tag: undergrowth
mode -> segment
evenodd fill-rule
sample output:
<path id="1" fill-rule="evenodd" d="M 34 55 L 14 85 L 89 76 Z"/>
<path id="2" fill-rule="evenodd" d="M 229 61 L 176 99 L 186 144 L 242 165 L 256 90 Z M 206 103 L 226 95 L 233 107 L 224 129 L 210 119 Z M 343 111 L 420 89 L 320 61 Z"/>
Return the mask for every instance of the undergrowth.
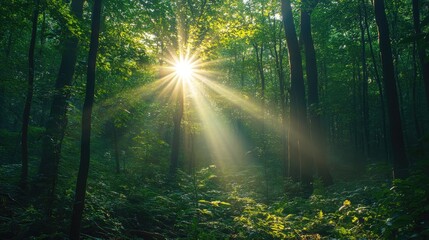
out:
<path id="1" fill-rule="evenodd" d="M 259 176 L 251 174 L 239 179 L 219 173 L 215 166 L 204 168 L 193 174 L 179 173 L 177 185 L 167 185 L 163 173 L 154 173 L 150 180 L 140 174 L 132 172 L 127 173 L 102 175 L 103 167 L 98 165 L 89 184 L 82 232 L 84 238 L 119 239 L 135 239 L 140 236 L 155 236 L 173 239 L 424 239 L 429 237 L 429 224 L 428 220 L 429 208 L 428 199 L 429 179 L 425 171 L 429 165 L 421 164 L 413 172 L 412 176 L 404 180 L 396 180 L 392 183 L 380 178 L 374 177 L 374 168 L 380 168 L 380 165 L 371 165 L 366 175 L 359 179 L 351 181 L 338 181 L 334 186 L 326 187 L 316 181 L 314 194 L 307 198 L 303 198 L 293 193 L 280 194 L 267 201 L 264 196 L 255 194 L 245 183 Z M 12 239 L 21 231 L 26 231 L 36 239 L 53 239 L 67 236 L 68 216 L 70 212 L 73 192 L 71 186 L 57 195 L 56 211 L 52 217 L 57 226 L 53 226 L 48 233 L 38 232 L 35 223 L 44 219 L 40 210 L 20 197 L 23 193 L 4 177 L 19 168 L 14 169 L 8 165 L 4 165 L 0 168 L 2 179 L 0 218 L 0 235 Z M 286 182 L 282 185 L 289 189 L 300 188 L 291 182 Z"/>
<path id="2" fill-rule="evenodd" d="M 92 161 L 82 228 L 82 239 L 429 239 L 429 162 L 421 161 L 413 166 L 410 177 L 403 180 L 390 181 L 390 167 L 385 164 L 373 164 L 368 166 L 365 173 L 353 179 L 337 179 L 334 185 L 325 187 L 317 178 L 313 185 L 314 191 L 310 197 L 302 197 L 301 186 L 289 180 L 277 181 L 275 176 L 271 176 L 271 182 L 267 182 L 262 167 L 248 166 L 232 173 L 223 172 L 212 165 L 190 173 L 178 172 L 176 184 L 171 184 L 165 174 L 164 167 L 151 162 L 127 160 L 127 168 L 116 174 L 114 160 L 106 160 L 100 152 Z M 66 155 L 61 165 L 61 173 L 49 219 L 40 207 L 40 200 L 32 198 L 31 191 L 24 191 L 16 187 L 19 178 L 20 164 L 0 164 L 0 239 L 66 239 L 68 234 L 78 160 L 74 156 L 75 154 Z M 66 142 L 64 146 L 76 149 L 74 141 Z M 29 167 L 36 168 L 34 161 Z"/>

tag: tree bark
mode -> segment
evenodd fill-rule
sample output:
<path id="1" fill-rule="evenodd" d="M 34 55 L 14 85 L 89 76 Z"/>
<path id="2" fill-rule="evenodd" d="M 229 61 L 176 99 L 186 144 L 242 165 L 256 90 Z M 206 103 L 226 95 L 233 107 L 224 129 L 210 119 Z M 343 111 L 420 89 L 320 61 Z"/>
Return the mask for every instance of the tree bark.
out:
<path id="1" fill-rule="evenodd" d="M 267 148 L 265 138 L 265 98 L 266 80 L 264 72 L 263 57 L 264 49 L 264 45 L 262 42 L 260 48 L 257 43 L 253 43 L 254 51 L 255 49 L 257 67 L 258 69 L 259 75 L 261 82 L 261 102 L 262 110 L 263 108 L 261 119 L 262 117 L 262 126 L 260 132 L 261 136 L 260 139 L 261 149 L 262 155 L 266 154 L 265 153 Z M 268 162 L 266 157 L 264 157 L 263 160 L 264 165 L 265 189 L 265 195 L 267 202 L 269 198 L 269 193 L 268 168 Z"/>
<path id="2" fill-rule="evenodd" d="M 63 45 L 61 62 L 60 67 L 56 81 L 54 94 L 49 117 L 46 123 L 46 127 L 44 135 L 42 139 L 42 155 L 39 170 L 39 174 L 43 182 L 47 184 L 52 184 L 49 190 L 51 195 L 54 190 L 58 169 L 58 165 L 60 157 L 62 142 L 67 124 L 67 102 L 70 96 L 70 88 L 74 74 L 78 47 L 78 38 L 69 31 Z M 73 0 L 71 4 L 71 12 L 79 21 L 82 17 L 83 7 L 84 0 Z"/>
<path id="3" fill-rule="evenodd" d="M 365 0 L 361 0 L 361 4 L 363 5 L 365 27 L 368 39 L 369 48 L 370 48 L 371 57 L 373 64 L 375 78 L 379 92 L 379 94 L 381 109 L 382 124 L 383 132 L 383 139 L 384 151 L 387 159 L 388 156 L 387 141 L 386 118 L 385 103 L 385 101 L 384 94 L 380 78 L 374 51 L 373 49 L 372 38 L 370 32 L 368 21 L 367 7 L 366 4 Z"/>
<path id="4" fill-rule="evenodd" d="M 379 34 L 379 41 L 382 64 L 383 76 L 383 83 L 387 99 L 387 105 L 390 133 L 390 137 L 392 148 L 394 178 L 405 178 L 408 174 L 408 163 L 405 152 L 402 124 L 400 113 L 397 89 L 396 85 L 390 39 L 389 38 L 389 30 L 384 4 L 384 0 L 374 0 L 375 16 Z"/>
<path id="5" fill-rule="evenodd" d="M 277 73 L 279 82 L 280 103 L 281 113 L 281 158 L 284 163 L 287 163 L 288 159 L 288 146 L 287 142 L 286 109 L 286 98 L 285 75 L 284 71 L 283 64 L 284 55 L 282 42 L 280 38 L 279 38 L 283 30 L 280 26 L 278 34 L 275 30 L 273 38 L 273 48 L 272 55 L 274 55 L 276 68 Z M 283 174 L 286 178 L 288 171 L 288 165 L 284 164 Z M 274 29 L 276 30 L 275 19 L 273 21 Z M 278 49 L 276 48 L 278 44 Z M 279 36 L 276 35 L 279 34 Z"/>
<path id="6" fill-rule="evenodd" d="M 308 0 L 304 0 L 302 3 L 301 16 L 301 38 L 304 48 L 308 89 L 309 120 L 312 146 L 314 150 L 312 157 L 317 169 L 319 176 L 325 185 L 331 185 L 333 181 L 328 168 L 327 161 L 326 145 L 324 144 L 327 140 L 323 133 L 325 132 L 322 125 L 320 115 L 318 112 L 319 106 L 318 74 L 316 56 L 311 30 L 311 11 L 312 7 L 308 6 L 309 2 Z"/>
<path id="7" fill-rule="evenodd" d="M 426 58 L 426 55 L 425 48 L 422 43 L 424 42 L 417 39 L 416 41 L 418 54 L 421 65 L 422 71 L 422 75 L 425 88 L 427 107 L 429 110 L 429 62 Z M 415 33 L 417 38 L 422 34 L 421 30 L 420 19 L 420 5 L 419 0 L 412 0 L 412 4 L 413 20 Z"/>
<path id="8" fill-rule="evenodd" d="M 361 111 L 363 130 L 363 147 L 365 158 L 369 158 L 369 117 L 368 94 L 368 75 L 367 71 L 366 52 L 366 44 L 365 33 L 363 8 L 362 3 L 359 7 L 359 23 L 361 34 L 361 53 L 362 75 L 362 113 Z"/>
<path id="9" fill-rule="evenodd" d="M 256 62 L 259 75 L 261 82 L 261 101 L 264 102 L 265 100 L 265 89 L 266 83 L 264 71 L 263 60 L 264 45 L 262 43 L 259 47 L 257 43 L 253 43 L 254 51 L 255 49 Z"/>
<path id="10" fill-rule="evenodd" d="M 28 58 L 28 78 L 26 98 L 23 114 L 22 128 L 21 139 L 22 161 L 21 175 L 20 180 L 20 185 L 23 189 L 27 188 L 28 168 L 28 130 L 30 119 L 30 113 L 34 87 L 34 69 L 35 61 L 34 57 L 36 40 L 37 32 L 37 27 L 39 11 L 39 1 L 35 0 L 32 21 L 32 30 L 30 43 L 29 47 Z"/>
<path id="11" fill-rule="evenodd" d="M 422 131 L 420 127 L 420 124 L 418 116 L 417 97 L 417 81 L 418 71 L 416 57 L 416 44 L 414 41 L 413 46 L 413 52 L 412 56 L 413 60 L 413 70 L 412 89 L 412 103 L 413 117 L 417 139 L 419 139 L 422 135 Z"/>
<path id="12" fill-rule="evenodd" d="M 307 123 L 307 119 L 304 82 L 302 64 L 302 59 L 292 14 L 292 10 L 290 0 L 282 0 L 281 4 L 281 8 L 286 39 L 289 53 L 289 58 L 291 75 L 291 91 L 290 114 L 289 145 L 289 176 L 296 180 L 300 180 L 306 188 L 310 186 L 312 178 L 310 173 L 309 164 L 309 157 L 302 148 L 308 144 L 306 135 Z"/>
<path id="13" fill-rule="evenodd" d="M 88 58 L 87 79 L 85 99 L 83 108 L 82 119 L 81 153 L 79 170 L 78 175 L 71 222 L 70 239 L 75 240 L 79 240 L 80 228 L 84 206 L 87 181 L 90 161 L 90 147 L 91 125 L 91 120 L 92 108 L 94 99 L 96 64 L 97 53 L 99 42 L 99 37 L 101 17 L 102 0 L 95 0 L 92 12 L 92 18 L 91 31 L 90 46 Z"/>
<path id="14" fill-rule="evenodd" d="M 176 107 L 175 115 L 173 117 L 173 124 L 174 122 L 173 131 L 172 146 L 170 158 L 170 168 L 169 177 L 171 181 L 175 181 L 175 177 L 177 172 L 179 158 L 180 150 L 181 128 L 181 124 L 183 116 L 184 106 L 184 82 L 180 80 L 177 81 L 180 81 L 176 84 L 179 84 L 178 89 L 179 90 L 178 95 L 178 101 Z"/>

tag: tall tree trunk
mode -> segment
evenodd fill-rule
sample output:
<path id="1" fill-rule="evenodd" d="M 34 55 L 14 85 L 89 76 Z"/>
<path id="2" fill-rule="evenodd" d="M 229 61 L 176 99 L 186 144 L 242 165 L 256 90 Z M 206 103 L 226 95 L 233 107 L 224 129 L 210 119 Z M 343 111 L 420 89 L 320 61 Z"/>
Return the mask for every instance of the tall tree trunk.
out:
<path id="1" fill-rule="evenodd" d="M 427 107 L 429 110 L 429 62 L 426 58 L 425 46 L 423 45 L 423 41 L 416 40 L 417 46 L 417 48 L 422 70 L 422 75 L 425 88 Z M 412 4 L 413 20 L 416 37 L 420 37 L 421 33 L 422 34 L 421 30 L 420 19 L 420 4 L 419 0 L 412 0 Z"/>
<path id="2" fill-rule="evenodd" d="M 180 147 L 181 143 L 182 136 L 181 125 L 183 117 L 184 109 L 184 82 L 182 79 L 178 79 L 177 86 L 178 91 L 176 107 L 173 118 L 173 134 L 172 138 L 170 159 L 169 176 L 168 176 L 170 183 L 174 183 L 176 180 L 176 175 L 179 164 Z M 176 15 L 178 30 L 179 28 L 178 37 L 177 48 L 179 49 L 179 53 L 180 57 L 186 56 L 187 52 L 189 48 L 189 34 L 190 24 L 187 19 L 186 12 L 187 2 L 183 0 L 179 0 L 177 3 L 177 17 Z"/>
<path id="3" fill-rule="evenodd" d="M 253 46 L 255 51 L 256 61 L 259 77 L 261 85 L 260 92 L 260 98 L 262 109 L 265 109 L 265 98 L 266 80 L 264 70 L 263 60 L 264 46 L 262 43 L 259 47 L 257 43 L 254 43 Z M 260 132 L 262 137 L 261 138 L 261 144 L 262 152 L 264 153 L 266 149 L 265 132 L 265 110 L 264 110 L 261 117 L 262 119 L 262 128 Z"/>
<path id="4" fill-rule="evenodd" d="M 363 146 L 365 158 L 369 158 L 369 117 L 368 94 L 368 75 L 367 71 L 366 52 L 365 30 L 364 23 L 364 19 L 363 8 L 362 3 L 359 7 L 359 24 L 361 32 L 361 53 L 362 75 L 362 112 L 363 132 Z"/>
<path id="5" fill-rule="evenodd" d="M 379 41 L 383 73 L 383 82 L 387 99 L 387 105 L 389 121 L 391 144 L 392 145 L 394 176 L 396 178 L 405 178 L 408 174 L 408 163 L 405 152 L 402 124 L 400 113 L 397 89 L 396 85 L 390 39 L 389 38 L 389 31 L 387 19 L 385 11 L 384 0 L 374 0 L 375 16 L 379 34 Z"/>
<path id="6" fill-rule="evenodd" d="M 84 103 L 82 117 L 82 125 L 81 148 L 80 164 L 79 169 L 76 187 L 75 197 L 72 214 L 70 234 L 70 239 L 75 240 L 79 240 L 80 228 L 84 206 L 87 181 L 90 161 L 90 146 L 91 124 L 91 120 L 92 108 L 94 100 L 95 79 L 97 51 L 98 50 L 101 16 L 102 0 L 95 0 L 92 12 L 92 18 L 91 31 L 90 46 L 88 58 L 87 77 L 85 100 Z"/>
<path id="7" fill-rule="evenodd" d="M 22 130 L 21 136 L 22 158 L 22 166 L 21 171 L 20 184 L 21 188 L 27 188 L 28 168 L 28 130 L 30 118 L 30 113 L 34 87 L 34 65 L 35 60 L 34 57 L 36 40 L 37 30 L 38 17 L 39 13 L 39 0 L 35 0 L 32 21 L 32 30 L 30 43 L 29 47 L 28 58 L 28 78 L 26 99 L 23 113 Z"/>
<path id="8" fill-rule="evenodd" d="M 264 48 L 264 44 L 262 43 L 260 47 L 259 47 L 257 43 L 253 43 L 254 49 L 255 50 L 257 67 L 261 84 L 261 89 L 260 93 L 261 93 L 260 97 L 262 109 L 263 109 L 261 119 L 262 117 L 262 127 L 260 133 L 261 135 L 260 140 L 262 156 L 265 154 L 267 146 L 266 147 L 265 134 L 265 97 L 266 81 L 264 71 L 263 58 Z M 269 200 L 269 196 L 268 167 L 268 162 L 266 157 L 263 158 L 264 166 L 265 189 L 265 196 L 267 201 Z"/>
<path id="9" fill-rule="evenodd" d="M 316 56 L 311 30 L 311 9 L 315 6 L 309 6 L 309 1 L 307 0 L 302 1 L 301 18 L 301 38 L 304 48 L 305 55 L 308 90 L 309 120 L 311 135 L 312 146 L 314 150 L 312 157 L 318 171 L 318 173 L 325 185 L 331 185 L 333 182 L 327 163 L 327 156 L 325 143 L 326 139 L 321 121 L 320 115 L 318 114 L 319 104 L 318 75 Z"/>
<path id="10" fill-rule="evenodd" d="M 5 56 L 4 60 L 5 62 L 9 62 L 11 50 L 12 49 L 13 37 L 13 31 L 9 30 L 7 36 L 7 44 L 5 44 L 4 52 Z M 5 111 L 5 95 L 4 95 L 6 91 L 4 84 L 0 84 L 0 111 Z M 9 122 L 7 120 L 6 114 L 1 114 L 0 117 L 0 128 L 6 127 L 8 125 L 5 123 Z M 0 77 L 3 77 L 3 73 L 1 76 Z"/>
<path id="11" fill-rule="evenodd" d="M 306 188 L 309 188 L 312 180 L 309 168 L 311 164 L 308 156 L 303 149 L 308 143 L 308 136 L 306 136 L 307 124 L 307 119 L 304 82 L 302 64 L 302 59 L 293 19 L 290 0 L 282 0 L 281 8 L 286 39 L 289 53 L 289 57 L 291 76 L 291 91 L 290 114 L 289 149 L 289 175 L 295 180 L 300 180 Z"/>
<path id="12" fill-rule="evenodd" d="M 358 128 L 357 130 L 358 123 L 357 119 L 358 113 L 357 108 L 358 110 L 357 101 L 357 91 L 356 82 L 358 82 L 357 77 L 358 79 L 357 75 L 359 75 L 359 71 L 358 67 L 354 67 L 358 65 L 359 64 L 353 64 L 352 84 L 353 88 L 353 92 L 352 96 L 353 96 L 352 104 L 354 112 L 353 117 L 351 121 L 352 124 L 354 148 L 355 158 L 359 150 Z M 355 164 L 358 163 L 356 158 L 352 160 Z"/>
<path id="13" fill-rule="evenodd" d="M 371 37 L 368 21 L 367 6 L 365 0 L 361 0 L 361 3 L 363 7 L 364 15 L 364 21 L 367 35 L 368 39 L 369 48 L 370 48 L 371 57 L 373 64 L 375 78 L 379 92 L 379 96 L 380 100 L 382 122 L 383 134 L 383 141 L 385 156 L 388 157 L 387 140 L 386 120 L 385 101 L 384 94 L 381 82 L 377 64 L 374 51 L 373 48 L 372 35 Z"/>
<path id="14" fill-rule="evenodd" d="M 418 116 L 417 97 L 417 81 L 418 71 L 416 57 L 416 44 L 414 41 L 413 46 L 413 52 L 412 56 L 413 60 L 413 70 L 412 89 L 412 102 L 413 118 L 416 132 L 416 136 L 418 140 L 422 135 L 422 131 L 420 127 L 420 124 Z"/>
<path id="15" fill-rule="evenodd" d="M 169 177 L 171 181 L 175 181 L 176 172 L 177 172 L 179 158 L 180 150 L 181 128 L 181 124 L 183 116 L 184 108 L 184 81 L 180 80 L 177 81 L 180 81 L 176 84 L 179 84 L 178 89 L 179 90 L 175 114 L 174 113 L 173 120 L 174 125 L 173 128 L 173 135 L 171 152 L 170 159 L 170 168 Z"/>
<path id="16" fill-rule="evenodd" d="M 286 116 L 286 100 L 285 75 L 283 65 L 283 61 L 284 55 L 282 42 L 280 36 L 283 29 L 279 26 L 279 33 L 275 32 L 273 38 L 273 53 L 275 60 L 276 69 L 278 77 L 279 83 L 280 102 L 281 114 L 281 158 L 286 164 L 288 157 L 287 135 Z M 288 165 L 284 164 L 283 174 L 286 178 L 288 171 Z M 277 20 L 273 20 L 274 28 L 276 30 L 275 24 Z M 278 44 L 278 49 L 276 48 Z M 279 36 L 276 35 L 279 34 Z"/>
<path id="17" fill-rule="evenodd" d="M 261 82 L 261 97 L 262 101 L 264 101 L 265 93 L 265 87 L 266 83 L 264 71 L 263 66 L 263 58 L 264 46 L 263 44 L 259 47 L 257 43 L 254 43 L 253 45 L 255 52 L 256 56 L 256 60 L 257 66 L 258 71 Z"/>
<path id="18" fill-rule="evenodd" d="M 46 129 L 42 141 L 42 155 L 39 170 L 39 174 L 43 182 L 51 185 L 48 189 L 49 198 L 52 198 L 58 171 L 58 165 L 60 157 L 61 147 L 67 123 L 67 102 L 70 96 L 70 88 L 74 74 L 78 47 L 78 38 L 69 31 L 65 40 L 63 46 L 61 63 L 56 81 L 54 94 L 49 117 L 46 124 Z M 71 13 L 78 19 L 82 19 L 83 5 L 84 0 L 73 0 L 71 4 Z M 47 205 L 50 205 L 50 199 Z"/>

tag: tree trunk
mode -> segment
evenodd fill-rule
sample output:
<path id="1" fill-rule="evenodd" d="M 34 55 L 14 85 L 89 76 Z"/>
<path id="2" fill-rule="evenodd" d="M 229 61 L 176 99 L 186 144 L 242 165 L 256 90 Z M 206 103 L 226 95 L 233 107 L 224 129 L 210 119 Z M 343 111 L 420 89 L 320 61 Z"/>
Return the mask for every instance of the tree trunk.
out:
<path id="1" fill-rule="evenodd" d="M 302 149 L 308 144 L 306 135 L 307 123 L 305 92 L 302 64 L 302 59 L 293 19 L 290 0 L 282 0 L 281 8 L 286 39 L 289 53 L 289 57 L 291 76 L 291 91 L 290 114 L 289 145 L 289 175 L 295 180 L 300 180 L 306 188 L 310 187 L 311 179 L 309 159 L 309 157 Z"/>
<path id="2" fill-rule="evenodd" d="M 81 155 L 74 202 L 71 222 L 70 239 L 75 240 L 79 240 L 80 228 L 84 206 L 86 186 L 88 175 L 90 159 L 90 146 L 91 124 L 91 120 L 92 108 L 94 100 L 95 79 L 97 51 L 98 50 L 101 16 L 102 0 L 95 0 L 92 12 L 92 18 L 91 31 L 90 46 L 88 58 L 87 79 L 85 99 L 83 108 L 82 119 Z"/>
<path id="3" fill-rule="evenodd" d="M 30 113 L 34 87 L 34 65 L 35 60 L 34 57 L 36 40 L 37 30 L 38 17 L 39 13 L 39 1 L 35 0 L 32 21 L 32 30 L 30 43 L 29 47 L 28 58 L 28 75 L 27 92 L 25 104 L 23 113 L 22 130 L 21 138 L 22 156 L 22 164 L 20 181 L 20 185 L 23 189 L 27 188 L 28 168 L 28 130 L 30 118 Z"/>
<path id="4" fill-rule="evenodd" d="M 304 48 L 308 89 L 309 120 L 312 146 L 314 150 L 312 157 L 318 171 L 318 173 L 325 185 L 331 185 L 333 181 L 328 168 L 327 161 L 326 144 L 325 146 L 326 139 L 321 121 L 320 115 L 318 114 L 319 104 L 318 76 L 316 56 L 311 30 L 311 21 L 310 10 L 308 5 L 309 0 L 302 1 L 303 7 L 301 10 L 301 38 Z"/>
<path id="5" fill-rule="evenodd" d="M 287 136 L 286 115 L 286 100 L 285 75 L 283 65 L 283 60 L 284 56 L 283 47 L 281 39 L 277 42 L 281 34 L 282 28 L 279 28 L 280 32 L 279 33 L 275 32 L 273 39 L 273 53 L 275 60 L 276 69 L 278 77 L 279 83 L 280 102 L 281 114 L 281 150 L 280 154 L 282 159 L 284 163 L 287 163 L 288 155 Z M 288 168 L 287 164 L 284 164 L 283 174 L 285 178 L 288 172 Z M 273 21 L 274 29 L 276 29 L 275 24 L 276 20 Z M 276 48 L 278 44 L 278 49 Z M 276 35 L 279 34 L 279 36 Z"/>
<path id="6" fill-rule="evenodd" d="M 266 147 L 267 149 L 265 138 L 265 98 L 266 80 L 264 72 L 263 57 L 264 50 L 264 46 L 263 42 L 259 47 L 257 43 L 253 43 L 254 51 L 255 49 L 256 58 L 256 62 L 260 80 L 261 81 L 260 98 L 262 109 L 263 109 L 261 119 L 262 117 L 262 126 L 260 131 L 261 137 L 259 138 L 261 147 L 262 157 L 266 152 Z M 269 196 L 268 175 L 267 171 L 268 167 L 268 162 L 266 157 L 263 157 L 264 168 L 265 186 L 265 195 L 267 202 L 269 198 Z"/>
<path id="7" fill-rule="evenodd" d="M 423 45 L 423 41 L 416 40 L 419 59 L 421 64 L 423 81 L 424 82 L 426 97 L 427 105 L 428 110 L 429 108 L 429 62 L 426 58 L 425 46 Z M 415 33 L 417 38 L 422 34 L 421 30 L 420 19 L 420 5 L 419 0 L 412 0 L 413 21 Z"/>
<path id="8" fill-rule="evenodd" d="M 370 32 L 368 21 L 367 11 L 367 7 L 365 1 L 366 0 L 361 0 L 361 4 L 363 5 L 364 15 L 364 20 L 370 51 L 373 64 L 375 78 L 379 92 L 379 96 L 380 100 L 382 122 L 383 134 L 383 138 L 384 152 L 386 156 L 386 158 L 388 157 L 387 140 L 386 120 L 385 101 L 384 95 L 380 78 L 374 51 L 373 49 L 372 38 Z"/>
<path id="9" fill-rule="evenodd" d="M 420 127 L 420 124 L 418 116 L 417 97 L 417 81 L 418 71 L 416 57 L 416 44 L 414 41 L 413 46 L 413 52 L 412 56 L 413 60 L 413 70 L 412 89 L 412 103 L 413 117 L 415 128 L 416 134 L 416 138 L 419 139 L 422 135 L 422 131 Z"/>
<path id="10" fill-rule="evenodd" d="M 384 0 L 374 0 L 375 16 L 379 34 L 379 41 L 383 73 L 383 82 L 387 99 L 387 107 L 389 120 L 390 134 L 392 148 L 394 176 L 396 178 L 405 178 L 408 174 L 408 162 L 406 157 L 405 150 L 402 127 L 397 90 L 394 72 L 394 69 L 388 25 L 384 4 Z"/>
<path id="11" fill-rule="evenodd" d="M 351 119 L 353 136 L 354 148 L 354 152 L 355 158 L 353 159 L 353 163 L 357 165 L 358 165 L 357 157 L 356 156 L 359 151 L 359 147 L 358 130 L 357 128 L 358 124 L 357 118 L 358 114 L 357 107 L 357 89 L 356 85 L 357 79 L 357 75 L 359 75 L 359 71 L 358 67 L 354 67 L 358 65 L 357 64 L 353 64 L 353 71 L 352 82 L 353 92 L 352 96 L 353 96 L 352 104 L 352 108 L 354 111 L 352 117 L 353 115 L 352 121 Z"/>
<path id="12" fill-rule="evenodd" d="M 364 15 L 362 9 L 363 5 L 359 5 L 359 23 L 361 34 L 361 53 L 362 75 L 362 112 L 363 134 L 363 146 L 365 159 L 369 157 L 369 118 L 368 95 L 368 75 L 367 71 L 366 52 L 365 30 L 364 23 Z"/>
<path id="13" fill-rule="evenodd" d="M 184 93 L 183 95 L 184 87 L 185 82 L 181 80 L 177 80 L 180 81 L 176 84 L 179 84 L 178 89 L 179 90 L 175 114 L 173 118 L 174 125 L 173 130 L 172 146 L 170 158 L 170 168 L 169 177 L 171 181 L 175 181 L 175 176 L 177 171 L 180 151 L 181 128 L 181 124 L 183 116 L 184 106 Z"/>
<path id="14" fill-rule="evenodd" d="M 42 155 L 39 170 L 39 174 L 43 182 L 47 184 L 52 184 L 49 190 L 51 197 L 55 187 L 62 142 L 67 124 L 67 102 L 70 96 L 70 87 L 72 83 L 75 68 L 78 46 L 78 38 L 68 31 L 68 35 L 63 44 L 62 57 L 60 67 L 56 81 L 54 94 L 49 117 L 46 123 L 46 129 L 42 141 Z M 71 6 L 71 13 L 78 19 L 82 19 L 83 5 L 84 0 L 73 0 Z"/>
<path id="15" fill-rule="evenodd" d="M 263 44 L 259 47 L 257 43 L 254 43 L 253 45 L 255 52 L 256 56 L 256 60 L 257 66 L 258 71 L 261 82 L 261 101 L 264 102 L 265 94 L 265 87 L 266 83 L 264 71 L 263 66 L 263 58 L 264 46 Z"/>

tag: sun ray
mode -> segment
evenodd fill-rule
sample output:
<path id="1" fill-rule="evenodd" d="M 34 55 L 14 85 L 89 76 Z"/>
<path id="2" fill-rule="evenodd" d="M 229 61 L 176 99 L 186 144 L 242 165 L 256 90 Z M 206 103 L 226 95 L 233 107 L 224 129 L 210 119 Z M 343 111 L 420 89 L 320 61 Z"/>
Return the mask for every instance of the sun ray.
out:
<path id="1" fill-rule="evenodd" d="M 280 127 L 282 126 L 281 117 L 281 113 L 278 112 L 278 110 L 272 109 L 268 106 L 263 106 L 259 103 L 255 103 L 250 97 L 239 92 L 215 82 L 203 76 L 199 76 L 203 81 L 205 85 L 218 94 L 224 98 L 230 103 L 236 107 L 244 111 L 255 119 L 261 122 L 271 123 L 265 126 L 274 131 L 280 131 Z"/>
<path id="2" fill-rule="evenodd" d="M 161 76 L 158 80 L 151 83 L 130 91 L 102 105 L 106 106 L 110 106 L 108 115 L 112 115 L 116 112 L 121 111 L 121 107 L 117 105 L 117 98 L 125 96 L 129 104 L 135 104 L 143 99 L 151 101 L 157 101 L 161 100 L 167 103 L 176 102 L 180 96 L 183 96 L 184 106 L 194 110 L 195 117 L 193 118 L 194 124 L 201 124 L 199 135 L 203 137 L 208 150 L 207 154 L 220 169 L 227 169 L 240 163 L 249 158 L 245 153 L 250 149 L 246 149 L 245 141 L 236 130 L 233 129 L 231 121 L 225 114 L 225 110 L 230 109 L 235 109 L 249 115 L 253 119 L 262 124 L 269 130 L 279 134 L 285 134 L 282 129 L 281 114 L 278 110 L 272 109 L 260 103 L 260 100 L 255 100 L 241 92 L 225 86 L 214 79 L 222 79 L 222 73 L 207 69 L 216 69 L 216 65 L 221 60 L 213 61 L 203 61 L 195 56 L 188 53 L 185 56 L 179 56 L 171 55 L 171 57 L 165 60 L 166 64 L 160 67 L 158 71 Z M 191 120 L 185 119 L 185 123 Z M 188 134 L 186 130 L 183 134 Z M 184 135 L 184 140 L 188 137 Z M 303 141 L 301 144 L 306 145 Z"/>
<path id="3" fill-rule="evenodd" d="M 192 85 L 191 91 L 194 93 L 192 100 L 193 105 L 203 126 L 202 132 L 210 150 L 210 156 L 221 169 L 225 169 L 243 160 L 245 156 L 245 152 L 242 139 L 238 138 L 234 133 L 234 131 L 228 123 L 223 119 L 221 114 L 213 108 L 213 104 L 210 103 L 210 99 L 204 91 L 204 86 L 200 83 L 196 83 Z"/>
<path id="4" fill-rule="evenodd" d="M 177 62 L 176 62 L 174 66 L 175 70 L 175 74 L 180 78 L 178 79 L 186 80 L 190 80 L 193 76 L 194 72 L 193 67 L 194 67 L 192 63 L 189 60 L 182 58 Z"/>

